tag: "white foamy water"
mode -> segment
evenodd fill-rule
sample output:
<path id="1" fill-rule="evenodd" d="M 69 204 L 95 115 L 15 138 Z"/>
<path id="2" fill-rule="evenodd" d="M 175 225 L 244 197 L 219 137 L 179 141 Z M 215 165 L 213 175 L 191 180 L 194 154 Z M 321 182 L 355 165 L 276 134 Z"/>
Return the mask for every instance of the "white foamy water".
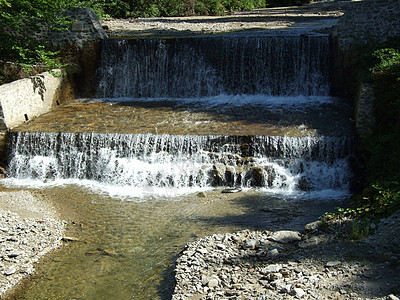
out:
<path id="1" fill-rule="evenodd" d="M 257 188 L 271 193 L 287 195 L 302 195 L 325 190 L 335 190 L 348 191 L 352 174 L 349 167 L 348 156 L 351 152 L 351 141 L 344 138 L 310 137 L 235 137 L 213 136 L 183 136 L 140 134 L 61 133 L 13 133 L 12 142 L 13 155 L 9 165 L 10 177 L 3 181 L 8 185 L 40 187 L 74 184 L 83 185 L 95 191 L 108 194 L 115 197 L 171 197 L 208 190 L 218 186 L 222 187 L 237 186 L 243 188 Z"/>

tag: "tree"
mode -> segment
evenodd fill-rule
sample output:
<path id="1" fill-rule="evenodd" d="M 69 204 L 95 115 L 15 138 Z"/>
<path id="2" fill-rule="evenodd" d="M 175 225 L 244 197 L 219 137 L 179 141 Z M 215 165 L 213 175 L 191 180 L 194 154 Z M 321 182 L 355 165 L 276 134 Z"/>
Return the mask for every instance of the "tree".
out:
<path id="1" fill-rule="evenodd" d="M 61 14 L 63 8 L 70 6 L 71 1 L 63 0 L 35 0 L 31 1 L 25 0 L 0 0 L 0 28 L 2 28 L 0 35 L 0 59 L 3 63 L 11 61 L 24 67 L 29 68 L 36 64 L 41 64 L 48 68 L 58 67 L 60 63 L 57 52 L 53 52 L 46 48 L 46 42 L 40 39 L 40 35 L 45 29 L 58 30 L 65 30 L 69 23 Z"/>

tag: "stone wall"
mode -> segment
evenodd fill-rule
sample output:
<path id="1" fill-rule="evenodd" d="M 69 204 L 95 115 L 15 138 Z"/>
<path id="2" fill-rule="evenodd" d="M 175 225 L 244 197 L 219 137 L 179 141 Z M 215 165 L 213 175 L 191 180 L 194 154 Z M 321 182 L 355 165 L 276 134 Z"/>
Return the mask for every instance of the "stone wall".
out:
<path id="1" fill-rule="evenodd" d="M 8 128 L 12 128 L 21 124 L 26 121 L 42 114 L 48 111 L 53 107 L 74 98 L 74 88 L 68 76 L 54 76 L 47 72 L 41 74 L 9 83 L 0 86 L 0 101 L 2 112 L 2 117 L 1 121 L 3 129 Z"/>
<path id="2" fill-rule="evenodd" d="M 95 14 L 90 8 L 80 8 L 72 7 L 65 10 L 64 14 L 69 20 L 74 21 L 66 31 L 48 31 L 44 29 L 43 32 L 38 35 L 38 38 L 44 40 L 50 44 L 53 48 L 58 49 L 73 45 L 82 50 L 84 44 L 90 41 L 94 41 L 107 38 L 107 36 Z"/>
<path id="3" fill-rule="evenodd" d="M 354 105 L 354 114 L 356 130 L 360 136 L 365 136 L 370 133 L 374 125 L 373 107 L 374 97 L 372 87 L 365 83 L 360 82 L 360 56 L 365 55 L 365 49 L 377 47 L 383 43 L 388 42 L 392 39 L 400 36 L 400 0 L 361 0 L 359 1 L 348 1 L 344 14 L 339 20 L 336 26 L 331 29 L 332 46 L 332 94 L 349 99 L 349 103 Z"/>
<path id="4" fill-rule="evenodd" d="M 338 39 L 339 48 L 344 51 L 351 47 L 352 45 L 359 44 L 363 45 L 368 44 L 382 43 L 387 41 L 394 37 L 399 37 L 400 33 L 400 1 L 396 0 L 364 0 L 360 1 L 353 1 L 352 5 L 339 20 L 337 24 L 332 31 L 332 36 Z"/>
<path id="5" fill-rule="evenodd" d="M 56 105 L 75 97 L 75 89 L 69 76 L 56 77 L 47 72 L 42 74 L 19 80 L 6 84 L 0 86 L 0 131 L 14 127 L 30 119 L 46 112 Z M 91 49 L 91 52 L 96 52 L 96 46 L 98 41 L 107 37 L 96 16 L 92 10 L 85 8 L 69 8 L 64 13 L 69 19 L 74 21 L 66 31 L 49 31 L 44 27 L 42 31 L 35 34 L 36 38 L 46 40 L 54 49 L 68 49 L 70 52 L 73 47 L 72 52 L 74 56 L 81 56 L 74 58 L 84 71 L 89 57 L 96 56 L 88 54 L 86 49 Z M 83 70 L 81 73 L 86 74 Z"/>

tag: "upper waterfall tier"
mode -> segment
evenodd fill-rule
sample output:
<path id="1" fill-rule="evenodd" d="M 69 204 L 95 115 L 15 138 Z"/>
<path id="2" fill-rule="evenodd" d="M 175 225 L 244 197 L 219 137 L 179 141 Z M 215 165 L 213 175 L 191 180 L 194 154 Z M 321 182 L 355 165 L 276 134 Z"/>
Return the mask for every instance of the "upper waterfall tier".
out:
<path id="1" fill-rule="evenodd" d="M 287 96 L 305 95 L 322 96 L 329 95 L 329 37 L 322 35 L 303 35 L 298 36 L 227 37 L 164 39 L 109 40 L 103 42 L 100 64 L 96 74 L 98 79 L 98 97 L 114 98 L 119 97 L 149 98 L 168 97 L 180 98 L 213 96 L 223 94 L 257 94 Z"/>

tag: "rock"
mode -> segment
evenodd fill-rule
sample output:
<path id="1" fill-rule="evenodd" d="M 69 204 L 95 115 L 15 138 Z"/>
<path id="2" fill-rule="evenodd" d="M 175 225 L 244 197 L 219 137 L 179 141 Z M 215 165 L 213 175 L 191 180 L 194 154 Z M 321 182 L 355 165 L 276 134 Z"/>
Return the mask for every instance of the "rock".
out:
<path id="1" fill-rule="evenodd" d="M 62 241 L 67 242 L 79 242 L 80 240 L 78 238 L 74 237 L 68 237 L 66 236 L 62 238 Z"/>
<path id="2" fill-rule="evenodd" d="M 308 191 L 312 190 L 312 186 L 311 185 L 305 177 L 301 177 L 298 182 L 297 187 L 299 189 L 303 191 Z"/>
<path id="3" fill-rule="evenodd" d="M 341 262 L 339 261 L 330 261 L 326 263 L 325 266 L 328 267 L 335 267 L 341 264 Z"/>
<path id="4" fill-rule="evenodd" d="M 275 231 L 269 239 L 276 242 L 284 244 L 302 240 L 301 239 L 301 234 L 297 231 L 291 231 L 285 230 L 281 231 Z"/>
<path id="5" fill-rule="evenodd" d="M 264 186 L 264 168 L 262 167 L 253 167 L 252 170 L 252 174 L 253 184 L 251 185 L 257 186 L 259 187 Z"/>
<path id="6" fill-rule="evenodd" d="M 320 226 L 321 228 L 322 222 L 323 221 L 318 220 L 313 222 L 312 222 L 305 225 L 304 228 L 305 232 L 313 232 L 319 230 Z"/>
<path id="7" fill-rule="evenodd" d="M 17 272 L 17 271 L 16 267 L 12 266 L 8 268 L 4 271 L 4 275 L 8 276 L 12 275 Z"/>
<path id="8" fill-rule="evenodd" d="M 221 250 L 226 250 L 226 246 L 224 244 L 220 243 L 216 245 L 217 248 Z"/>
<path id="9" fill-rule="evenodd" d="M 248 239 L 244 241 L 243 246 L 244 249 L 255 249 L 259 248 L 260 244 L 261 243 L 257 240 L 253 239 Z"/>
<path id="10" fill-rule="evenodd" d="M 306 294 L 304 290 L 300 288 L 295 288 L 291 290 L 290 295 L 291 295 L 297 298 L 302 298 Z"/>
<path id="11" fill-rule="evenodd" d="M 209 280 L 208 282 L 208 286 L 209 288 L 213 288 L 219 285 L 220 280 L 219 279 L 217 275 L 212 275 Z"/>
<path id="12" fill-rule="evenodd" d="M 313 236 L 299 243 L 299 247 L 303 248 L 307 248 L 308 247 L 317 245 L 327 240 L 322 237 L 318 236 Z"/>
<path id="13" fill-rule="evenodd" d="M 225 177 L 226 167 L 224 164 L 218 163 L 213 166 L 212 177 L 213 175 L 213 185 L 216 186 L 220 186 L 224 184 L 225 182 Z"/>
<path id="14" fill-rule="evenodd" d="M 391 294 L 387 296 L 387 299 L 390 300 L 398 300 L 400 299 L 396 296 L 392 294 Z"/>
<path id="15" fill-rule="evenodd" d="M 206 194 L 203 192 L 199 192 L 198 194 L 197 192 L 197 197 L 204 198 L 206 197 Z"/>
<path id="16" fill-rule="evenodd" d="M 261 272 L 262 274 L 277 273 L 282 269 L 282 266 L 278 264 L 271 264 L 273 265 L 269 265 L 266 267 L 261 269 Z"/>
<path id="17" fill-rule="evenodd" d="M 278 255 L 279 253 L 278 249 L 274 248 L 275 249 L 271 249 L 268 253 L 267 256 L 272 257 Z"/>
<path id="18" fill-rule="evenodd" d="M 222 190 L 222 193 L 237 193 L 242 191 L 241 188 L 230 188 Z"/>

